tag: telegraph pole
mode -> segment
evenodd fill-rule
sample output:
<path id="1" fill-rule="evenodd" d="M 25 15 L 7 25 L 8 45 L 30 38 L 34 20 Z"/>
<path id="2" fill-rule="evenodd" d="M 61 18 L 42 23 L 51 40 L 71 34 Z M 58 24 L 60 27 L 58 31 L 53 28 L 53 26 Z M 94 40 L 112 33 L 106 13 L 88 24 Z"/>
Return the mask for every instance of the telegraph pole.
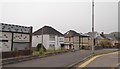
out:
<path id="1" fill-rule="evenodd" d="M 94 0 L 92 0 L 92 53 L 94 53 Z"/>
<path id="2" fill-rule="evenodd" d="M 43 49 L 43 27 L 42 30 L 42 44 L 41 48 Z"/>

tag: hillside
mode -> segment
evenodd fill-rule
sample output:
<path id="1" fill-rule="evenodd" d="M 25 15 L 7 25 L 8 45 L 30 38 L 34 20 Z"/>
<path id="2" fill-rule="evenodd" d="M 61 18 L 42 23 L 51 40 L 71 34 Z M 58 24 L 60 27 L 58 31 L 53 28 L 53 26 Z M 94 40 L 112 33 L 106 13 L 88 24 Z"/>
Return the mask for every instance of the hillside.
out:
<path id="1" fill-rule="evenodd" d="M 113 32 L 109 34 L 105 34 L 105 36 L 109 37 L 115 40 L 120 40 L 120 32 Z"/>

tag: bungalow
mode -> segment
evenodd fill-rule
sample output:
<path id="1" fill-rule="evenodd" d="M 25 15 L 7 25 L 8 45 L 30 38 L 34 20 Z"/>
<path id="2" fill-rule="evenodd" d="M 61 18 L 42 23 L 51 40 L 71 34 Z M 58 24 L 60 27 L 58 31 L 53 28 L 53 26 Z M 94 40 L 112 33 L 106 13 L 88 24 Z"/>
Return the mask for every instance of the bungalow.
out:
<path id="1" fill-rule="evenodd" d="M 51 50 L 55 49 L 55 50 L 59 49 L 64 46 L 64 38 L 63 34 L 53 28 L 49 26 L 45 26 L 43 27 L 38 30 L 34 32 L 32 38 L 33 38 L 32 42 L 33 40 L 32 47 L 36 47 L 38 44 L 42 44 L 43 42 L 43 46 L 47 49 L 45 50 L 53 49 Z"/>
<path id="2" fill-rule="evenodd" d="M 3 56 L 2 54 L 3 58 L 6 51 L 7 53 L 10 52 L 8 53 L 21 50 L 30 50 L 31 48 L 32 43 L 31 45 L 32 41 L 32 27 L 28 27 L 16 25 L 8 24 L 0 23 L 0 44 L 1 52 L 3 52 L 4 53 Z M 5 55 L 6 57 L 8 56 L 6 55 Z"/>

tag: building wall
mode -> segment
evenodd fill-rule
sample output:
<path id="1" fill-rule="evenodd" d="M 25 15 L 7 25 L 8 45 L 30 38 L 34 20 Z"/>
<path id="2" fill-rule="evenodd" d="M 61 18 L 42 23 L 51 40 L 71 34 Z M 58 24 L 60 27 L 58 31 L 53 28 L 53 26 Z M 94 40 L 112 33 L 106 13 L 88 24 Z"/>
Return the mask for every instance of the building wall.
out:
<path id="1" fill-rule="evenodd" d="M 61 44 L 64 44 L 64 37 L 59 37 L 61 36 L 54 35 L 55 36 L 55 40 L 53 41 L 51 41 L 49 40 L 49 49 L 56 49 L 54 50 L 61 49 Z M 51 35 L 49 35 L 49 39 L 50 38 Z M 50 47 L 51 47 L 52 48 L 50 48 Z"/>
<path id="2" fill-rule="evenodd" d="M 17 50 L 21 50 L 30 49 L 31 43 L 31 39 L 30 39 L 32 31 L 32 27 L 27 27 L 23 26 L 15 25 L 8 24 L 0 23 L 0 32 L 1 36 L 0 37 L 0 41 L 1 47 L 3 52 L 10 51 L 14 51 L 16 49 Z"/>
<path id="3" fill-rule="evenodd" d="M 80 43 L 84 45 L 82 46 L 89 46 L 89 42 L 88 37 L 83 37 L 81 41 L 83 42 Z M 84 41 L 82 41 L 82 40 L 83 40 Z"/>
<path id="4" fill-rule="evenodd" d="M 73 45 L 75 49 L 79 49 L 79 36 L 75 36 L 77 37 L 73 37 Z"/>
<path id="5" fill-rule="evenodd" d="M 64 48 L 69 49 L 69 45 L 72 44 L 72 47 L 70 48 L 73 48 L 73 45 L 75 49 L 79 49 L 79 36 L 74 36 L 76 37 L 64 38 L 65 41 L 64 42 L 66 47 Z"/>
<path id="6" fill-rule="evenodd" d="M 63 45 L 64 42 L 64 37 L 58 37 L 57 35 L 51 35 L 54 37 L 55 39 L 52 38 L 52 40 L 50 36 L 52 36 L 50 35 L 46 35 L 48 34 L 44 35 L 43 36 L 43 43 L 44 47 L 48 50 L 49 49 L 53 49 L 51 50 L 56 49 L 60 49 L 62 43 Z M 40 35 L 36 35 L 32 37 L 33 41 L 32 39 L 32 47 L 36 47 L 39 43 L 42 43 L 42 36 Z"/>
<path id="7" fill-rule="evenodd" d="M 18 33 L 14 33 L 13 40 L 13 42 L 30 42 L 30 36 L 27 34 Z"/>
<path id="8" fill-rule="evenodd" d="M 13 51 L 18 50 L 22 50 L 29 49 L 30 43 L 30 35 L 29 34 L 17 33 L 13 33 Z"/>
<path id="9" fill-rule="evenodd" d="M 38 47 L 36 46 L 40 43 L 42 43 L 42 35 L 34 35 L 36 36 L 32 36 L 32 47 Z M 46 49 L 50 48 L 49 47 L 49 35 L 43 35 L 43 44 Z"/>
<path id="10" fill-rule="evenodd" d="M 70 40 L 72 41 L 69 41 L 69 38 L 65 38 L 65 43 L 67 47 L 65 48 L 68 49 L 69 49 L 69 44 L 72 44 L 72 49 L 74 45 L 74 48 L 78 50 L 80 45 L 80 49 L 82 46 L 90 46 L 90 42 L 91 44 L 90 40 L 87 39 L 90 37 L 80 37 L 80 41 L 79 39 L 79 36 L 74 36 L 76 37 L 71 37 Z"/>
<path id="11" fill-rule="evenodd" d="M 11 51 L 11 47 L 12 37 L 12 33 L 4 32 L 0 32 L 1 33 L 0 40 L 1 47 L 3 52 L 6 51 Z"/>

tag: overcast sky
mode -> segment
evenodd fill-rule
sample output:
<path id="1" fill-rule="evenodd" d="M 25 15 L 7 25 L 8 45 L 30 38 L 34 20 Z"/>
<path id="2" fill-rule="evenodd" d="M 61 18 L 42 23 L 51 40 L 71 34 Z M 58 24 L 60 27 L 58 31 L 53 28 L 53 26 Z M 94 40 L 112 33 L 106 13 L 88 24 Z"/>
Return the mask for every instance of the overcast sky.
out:
<path id="1" fill-rule="evenodd" d="M 51 26 L 61 32 L 64 33 L 69 30 L 74 30 L 78 32 L 81 32 L 86 33 L 90 31 L 91 31 L 91 12 L 92 14 L 91 5 L 91 1 L 93 0 L 38 0 L 17 0 L 2 0 L 4 1 L 0 3 L 0 18 L 1 22 L 4 22 L 12 24 L 22 25 L 29 26 L 33 26 L 34 31 L 44 26 L 45 25 Z M 103 31 L 106 33 L 115 32 L 113 31 L 118 31 L 118 0 L 95 0 L 95 31 L 101 32 Z"/>

